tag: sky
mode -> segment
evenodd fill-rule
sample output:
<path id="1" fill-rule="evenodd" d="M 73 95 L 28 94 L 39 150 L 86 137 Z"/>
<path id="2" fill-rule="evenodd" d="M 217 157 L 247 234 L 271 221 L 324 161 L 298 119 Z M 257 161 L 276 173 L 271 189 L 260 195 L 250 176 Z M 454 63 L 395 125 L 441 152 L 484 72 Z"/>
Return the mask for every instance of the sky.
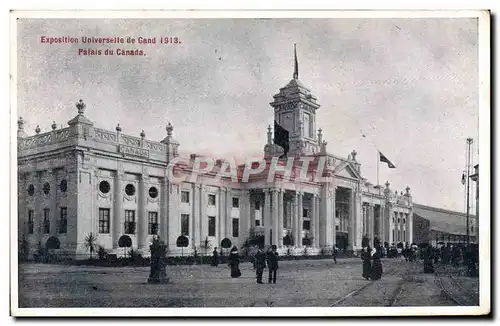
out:
<path id="1" fill-rule="evenodd" d="M 396 169 L 389 169 L 381 162 L 379 168 L 380 183 L 390 182 L 393 189 L 403 191 L 406 186 L 410 187 L 414 202 L 464 212 L 464 190 L 460 178 L 465 168 L 466 137 L 474 138 L 473 164 L 478 161 L 478 28 L 476 18 L 396 18 L 336 19 L 158 19 L 154 20 L 124 19 L 96 20 L 58 19 L 18 19 L 18 114 L 26 121 L 25 130 L 31 136 L 38 124 L 44 133 L 54 121 L 63 126 L 78 113 L 74 104 L 81 98 L 86 104 L 85 115 L 99 128 L 113 130 L 118 122 L 126 134 L 138 136 L 143 129 L 148 139 L 160 141 L 166 136 L 165 126 L 171 121 L 182 154 L 198 153 L 220 158 L 261 157 L 267 140 L 267 126 L 273 123 L 272 97 L 293 78 L 293 43 L 297 44 L 300 82 L 312 91 L 321 107 L 316 112 L 316 126 L 323 129 L 323 139 L 328 142 L 327 152 L 345 157 L 355 149 L 363 177 L 375 184 L 377 177 L 377 149 L 396 165 Z M 90 44 L 41 44 L 40 36 L 107 37 L 157 37 L 157 44 L 94 45 Z M 144 49 L 146 56 L 78 56 L 80 49 Z M 179 37 L 181 44 L 159 44 L 159 37 Z"/>

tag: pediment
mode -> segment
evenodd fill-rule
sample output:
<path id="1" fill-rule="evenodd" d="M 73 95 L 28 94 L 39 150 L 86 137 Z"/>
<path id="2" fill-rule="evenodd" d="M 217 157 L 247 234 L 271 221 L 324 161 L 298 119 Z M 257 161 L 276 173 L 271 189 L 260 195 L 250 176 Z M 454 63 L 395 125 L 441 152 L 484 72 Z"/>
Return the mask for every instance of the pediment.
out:
<path id="1" fill-rule="evenodd" d="M 362 179 L 361 175 L 357 172 L 353 166 L 348 162 L 345 162 L 341 163 L 337 170 L 335 174 L 338 176 L 349 178 L 358 179 Z"/>

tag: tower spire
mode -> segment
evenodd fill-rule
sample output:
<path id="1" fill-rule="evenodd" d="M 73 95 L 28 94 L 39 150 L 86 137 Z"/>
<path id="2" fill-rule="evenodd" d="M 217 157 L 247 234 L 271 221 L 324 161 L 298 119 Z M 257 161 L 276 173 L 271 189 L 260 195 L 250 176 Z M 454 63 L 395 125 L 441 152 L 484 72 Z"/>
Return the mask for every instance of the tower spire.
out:
<path id="1" fill-rule="evenodd" d="M 298 79 L 298 64 L 296 48 L 296 44 L 294 44 L 294 70 L 293 79 Z"/>

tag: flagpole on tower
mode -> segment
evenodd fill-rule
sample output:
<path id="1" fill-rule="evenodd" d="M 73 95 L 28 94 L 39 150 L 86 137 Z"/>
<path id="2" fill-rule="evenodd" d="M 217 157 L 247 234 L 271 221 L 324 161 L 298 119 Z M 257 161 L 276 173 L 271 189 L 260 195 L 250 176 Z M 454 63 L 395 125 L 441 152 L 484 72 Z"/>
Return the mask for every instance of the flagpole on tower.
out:
<path id="1" fill-rule="evenodd" d="M 380 155 L 377 149 L 377 185 L 378 187 L 380 183 L 379 182 L 379 171 L 380 159 Z"/>

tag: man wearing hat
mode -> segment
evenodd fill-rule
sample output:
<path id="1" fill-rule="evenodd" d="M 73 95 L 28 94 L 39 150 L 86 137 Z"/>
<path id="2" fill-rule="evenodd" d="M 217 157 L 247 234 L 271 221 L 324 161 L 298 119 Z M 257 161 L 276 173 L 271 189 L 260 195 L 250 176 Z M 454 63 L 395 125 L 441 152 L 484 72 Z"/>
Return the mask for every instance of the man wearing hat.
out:
<path id="1" fill-rule="evenodd" d="M 271 280 L 275 285 L 276 283 L 276 279 L 278 267 L 278 258 L 277 247 L 276 245 L 272 245 L 272 250 L 270 250 L 267 254 L 267 263 L 269 271 L 269 274 L 268 283 L 271 283 Z"/>
<path id="2" fill-rule="evenodd" d="M 263 251 L 261 247 L 259 247 L 257 252 L 255 255 L 256 275 L 258 285 L 264 283 L 262 282 L 263 270 L 265 269 L 266 265 L 266 255 L 264 251 Z"/>

